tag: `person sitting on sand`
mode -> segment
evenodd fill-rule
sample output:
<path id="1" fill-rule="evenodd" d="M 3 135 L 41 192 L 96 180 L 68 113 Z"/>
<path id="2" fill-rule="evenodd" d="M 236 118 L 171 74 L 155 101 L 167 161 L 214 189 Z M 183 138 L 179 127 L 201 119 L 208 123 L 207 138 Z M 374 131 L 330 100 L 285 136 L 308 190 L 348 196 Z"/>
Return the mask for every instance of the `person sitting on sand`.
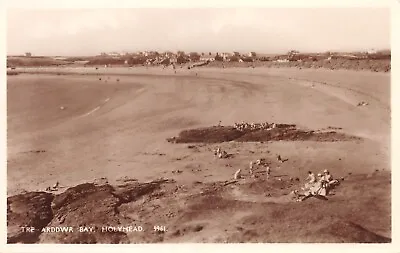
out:
<path id="1" fill-rule="evenodd" d="M 214 155 L 217 156 L 218 156 L 218 155 L 221 151 L 222 150 L 218 147 L 215 151 L 214 149 Z"/>
<path id="2" fill-rule="evenodd" d="M 325 181 L 329 182 L 330 181 L 334 178 L 332 176 L 327 169 L 326 169 L 322 172 L 324 173 L 324 177 Z"/>
<path id="3" fill-rule="evenodd" d="M 234 177 L 235 181 L 236 180 L 241 178 L 241 169 L 239 169 L 235 172 Z"/>
<path id="4" fill-rule="evenodd" d="M 327 182 L 328 186 L 329 187 L 337 185 L 339 182 L 339 181 L 334 179 L 333 177 L 327 169 L 325 169 L 324 172 L 324 180 Z"/>
<path id="5" fill-rule="evenodd" d="M 318 180 L 310 190 L 311 190 L 312 195 L 319 195 L 326 196 L 327 192 L 326 187 L 327 187 L 327 183 L 323 175 L 319 173 L 317 176 Z"/>
<path id="6" fill-rule="evenodd" d="M 253 161 L 250 161 L 249 166 L 249 170 L 250 174 L 253 174 Z"/>
<path id="7" fill-rule="evenodd" d="M 313 172 L 309 171 L 308 170 L 308 175 L 306 179 L 304 180 L 309 180 L 305 185 L 304 189 L 308 189 L 312 187 L 315 183 L 316 181 L 315 174 Z"/>

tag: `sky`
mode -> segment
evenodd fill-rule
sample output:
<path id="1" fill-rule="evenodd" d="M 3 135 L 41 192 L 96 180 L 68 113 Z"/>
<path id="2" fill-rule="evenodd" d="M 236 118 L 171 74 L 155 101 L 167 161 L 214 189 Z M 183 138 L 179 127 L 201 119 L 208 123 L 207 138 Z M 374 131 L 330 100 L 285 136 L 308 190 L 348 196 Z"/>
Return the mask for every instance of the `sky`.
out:
<path id="1" fill-rule="evenodd" d="M 34 55 L 60 55 L 67 56 L 96 55 L 102 52 L 121 51 L 134 52 L 144 50 L 170 51 L 225 52 L 235 51 L 244 52 L 254 51 L 260 53 L 282 53 L 291 50 L 298 50 L 302 52 L 339 51 L 346 51 L 376 49 L 390 49 L 390 9 L 386 8 L 299 8 L 295 9 L 281 8 L 241 8 L 151 9 L 134 9 L 7 9 L 7 55 L 14 55 L 30 52 Z"/>

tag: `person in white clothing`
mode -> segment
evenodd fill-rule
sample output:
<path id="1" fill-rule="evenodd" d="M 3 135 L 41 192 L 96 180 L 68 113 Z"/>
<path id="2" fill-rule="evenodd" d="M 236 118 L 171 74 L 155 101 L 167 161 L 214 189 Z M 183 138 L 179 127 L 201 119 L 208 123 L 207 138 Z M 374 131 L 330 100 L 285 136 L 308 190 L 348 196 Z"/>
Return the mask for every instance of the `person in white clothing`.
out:
<path id="1" fill-rule="evenodd" d="M 271 172 L 270 167 L 268 166 L 266 167 L 267 179 L 269 179 Z"/>
<path id="2" fill-rule="evenodd" d="M 327 169 L 325 169 L 324 172 L 324 180 L 327 182 L 328 186 L 329 187 L 334 186 L 340 183 L 339 182 L 339 181 L 334 179 L 333 177 Z"/>
<path id="3" fill-rule="evenodd" d="M 309 171 L 308 170 L 308 175 L 306 179 L 308 181 L 305 185 L 304 189 L 309 189 L 315 184 L 316 180 L 315 174 L 313 172 Z"/>
<path id="4" fill-rule="evenodd" d="M 235 172 L 234 177 L 235 181 L 236 180 L 241 178 L 241 169 L 239 169 Z"/>

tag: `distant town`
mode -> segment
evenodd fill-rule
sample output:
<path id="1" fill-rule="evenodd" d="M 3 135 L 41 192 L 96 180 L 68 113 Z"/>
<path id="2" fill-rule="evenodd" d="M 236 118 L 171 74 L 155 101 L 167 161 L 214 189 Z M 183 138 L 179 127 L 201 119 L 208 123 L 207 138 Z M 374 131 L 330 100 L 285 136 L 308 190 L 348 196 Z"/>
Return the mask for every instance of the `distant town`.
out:
<path id="1" fill-rule="evenodd" d="M 103 52 L 93 56 L 79 56 L 75 57 L 57 56 L 37 56 L 30 52 L 21 55 L 7 56 L 7 68 L 24 67 L 68 66 L 84 67 L 91 66 L 103 67 L 124 66 L 128 67 L 141 66 L 171 66 L 174 68 L 177 66 L 190 68 L 208 65 L 214 67 L 249 66 L 276 66 L 304 67 L 308 68 L 313 67 L 319 68 L 319 67 L 335 69 L 340 68 L 363 69 L 369 68 L 374 71 L 382 71 L 386 72 L 390 71 L 391 50 L 370 50 L 355 52 L 339 52 L 329 51 L 317 53 L 307 53 L 296 50 L 291 50 L 284 54 L 265 54 L 252 51 L 248 52 L 203 52 L 167 51 L 163 52 L 153 51 L 125 52 Z M 370 65 L 370 59 L 384 64 Z"/>

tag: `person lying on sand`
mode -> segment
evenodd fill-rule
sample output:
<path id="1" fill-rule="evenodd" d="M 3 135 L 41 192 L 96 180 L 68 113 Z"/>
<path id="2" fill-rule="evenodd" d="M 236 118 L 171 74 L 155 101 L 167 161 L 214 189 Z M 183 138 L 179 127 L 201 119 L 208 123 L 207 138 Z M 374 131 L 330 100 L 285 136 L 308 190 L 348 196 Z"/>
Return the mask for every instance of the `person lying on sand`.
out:
<path id="1" fill-rule="evenodd" d="M 303 201 L 308 198 L 314 196 L 321 196 L 325 198 L 325 197 L 327 194 L 327 184 L 322 174 L 318 174 L 318 181 L 313 183 L 310 188 L 304 191 L 304 193 L 298 193 L 298 191 L 294 191 L 295 196 L 296 194 L 297 200 L 295 201 Z"/>

